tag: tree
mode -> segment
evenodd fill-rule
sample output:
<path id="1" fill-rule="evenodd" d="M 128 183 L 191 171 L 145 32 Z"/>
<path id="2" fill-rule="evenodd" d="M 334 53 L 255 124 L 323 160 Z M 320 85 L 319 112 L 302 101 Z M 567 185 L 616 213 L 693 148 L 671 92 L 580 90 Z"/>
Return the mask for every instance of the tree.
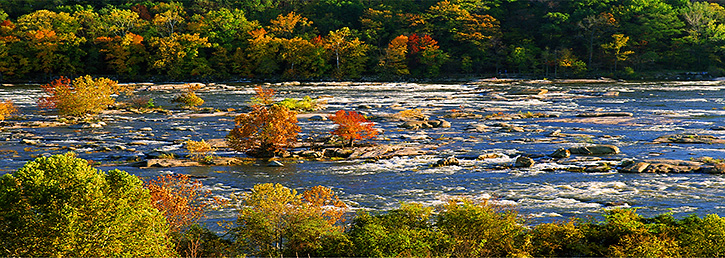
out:
<path id="1" fill-rule="evenodd" d="M 406 75 L 410 74 L 407 64 L 408 42 L 408 37 L 404 35 L 400 35 L 392 40 L 389 44 L 387 49 L 385 49 L 385 55 L 381 61 L 379 65 L 387 72 L 391 73 L 395 75 Z"/>
<path id="2" fill-rule="evenodd" d="M 299 37 L 295 37 L 291 39 L 281 38 L 276 39 L 280 47 L 280 55 L 282 60 L 288 64 L 288 68 L 284 72 L 285 77 L 292 78 L 307 78 L 320 76 L 324 70 L 325 66 L 324 50 L 321 46 Z"/>
<path id="3" fill-rule="evenodd" d="M 46 108 L 54 108 L 58 109 L 59 114 L 67 116 L 83 116 L 89 114 L 98 113 L 104 110 L 115 102 L 115 100 L 112 95 L 127 92 L 131 89 L 125 87 L 119 86 L 116 81 L 105 78 L 99 78 L 95 79 L 88 75 L 79 77 L 72 81 L 68 78 L 62 77 L 48 84 L 40 86 L 48 96 L 39 98 L 39 106 Z"/>
<path id="4" fill-rule="evenodd" d="M 0 122 L 4 121 L 9 115 L 19 112 L 18 111 L 16 107 L 11 100 L 7 100 L 5 101 L 0 102 Z"/>
<path id="5" fill-rule="evenodd" d="M 325 48 L 329 51 L 330 59 L 334 60 L 334 65 L 335 69 L 333 75 L 338 78 L 349 76 L 355 78 L 359 77 L 364 70 L 365 63 L 368 58 L 366 53 L 371 47 L 356 37 L 352 38 L 352 33 L 348 27 L 344 27 L 335 31 L 330 31 L 327 37 L 322 40 Z"/>
<path id="6" fill-rule="evenodd" d="M 632 50 L 623 51 L 623 48 L 628 44 L 629 37 L 625 36 L 622 34 L 612 34 L 613 41 L 602 45 L 602 49 L 603 48 L 611 54 L 614 58 L 614 72 L 617 68 L 618 61 L 623 61 L 627 60 L 628 56 L 634 53 Z"/>
<path id="7" fill-rule="evenodd" d="M 204 57 L 200 55 L 200 49 L 211 47 L 211 45 L 206 37 L 201 37 L 198 33 L 190 34 L 185 33 L 181 34 L 174 33 L 167 37 L 154 37 L 150 39 L 150 43 L 151 47 L 155 48 L 156 55 L 152 58 L 152 68 L 156 69 L 160 72 L 165 71 L 166 74 L 174 78 L 182 78 L 190 75 L 192 76 L 205 75 L 211 72 L 207 61 Z"/>
<path id="8" fill-rule="evenodd" d="M 158 31 L 162 36 L 166 36 L 170 37 L 176 33 L 180 33 L 182 28 L 184 24 L 186 12 L 185 11 L 182 4 L 176 2 L 166 3 L 162 2 L 153 7 L 152 10 L 158 12 L 154 17 L 152 22 L 156 27 Z"/>
<path id="9" fill-rule="evenodd" d="M 418 36 L 417 34 L 413 34 L 408 37 L 408 47 L 409 51 L 408 56 L 410 67 L 416 70 L 421 70 L 417 74 L 429 76 L 437 76 L 440 71 L 440 67 L 448 60 L 449 56 L 438 46 L 438 42 L 429 35 Z"/>
<path id="10" fill-rule="evenodd" d="M 173 245 L 166 236 L 169 228 L 162 214 L 151 205 L 151 197 L 140 179 L 123 171 L 113 170 L 105 172 L 92 168 L 87 161 L 76 157 L 71 153 L 45 157 L 41 157 L 29 162 L 12 174 L 7 174 L 0 178 L 0 240 L 3 244 L 0 255 L 5 256 L 62 256 L 85 257 L 134 256 L 176 256 L 173 250 Z"/>
<path id="11" fill-rule="evenodd" d="M 241 72 L 251 76 L 257 73 L 263 75 L 270 75 L 275 73 L 279 68 L 280 57 L 278 55 L 280 47 L 275 37 L 267 33 L 265 29 L 261 28 L 250 32 L 249 45 L 245 52 L 238 48 L 237 54 L 238 59 L 246 59 L 246 65 L 240 67 Z"/>
<path id="12" fill-rule="evenodd" d="M 272 34 L 278 37 L 290 39 L 297 36 L 310 36 L 305 34 L 311 33 L 312 27 L 312 21 L 310 21 L 306 18 L 294 12 L 291 12 L 286 15 L 279 15 L 274 19 L 270 21 L 271 25 L 266 28 Z"/>
<path id="13" fill-rule="evenodd" d="M 238 208 L 237 227 L 232 230 L 238 248 L 253 256 L 327 256 L 323 247 L 328 242 L 346 240 L 341 227 L 335 225 L 342 221 L 342 216 L 347 209 L 345 204 L 339 201 L 336 195 L 328 187 L 316 186 L 300 194 L 293 190 L 278 184 L 267 183 L 255 185 L 251 192 L 242 197 L 242 202 Z"/>
<path id="14" fill-rule="evenodd" d="M 597 40 L 603 33 L 607 28 L 612 27 L 616 25 L 616 21 L 611 13 L 601 13 L 598 15 L 591 15 L 586 17 L 581 21 L 577 23 L 577 26 L 583 30 L 587 39 L 587 43 L 588 59 L 587 65 L 591 67 L 592 65 L 592 58 L 594 50 L 595 40 Z"/>
<path id="15" fill-rule="evenodd" d="M 122 34 L 124 36 L 104 37 L 99 37 L 95 39 L 95 43 L 102 45 L 99 51 L 105 54 L 105 59 L 109 68 L 117 73 L 122 75 L 137 76 L 143 71 L 143 66 L 142 66 L 148 57 L 145 45 L 143 44 L 144 38 L 141 36 L 130 32 Z"/>
<path id="16" fill-rule="evenodd" d="M 377 130 L 373 128 L 374 124 L 366 119 L 364 116 L 354 111 L 339 110 L 333 115 L 329 117 L 338 127 L 331 133 L 341 137 L 349 142 L 350 147 L 353 147 L 354 140 L 360 140 L 368 138 L 375 138 L 378 132 Z"/>
<path id="17" fill-rule="evenodd" d="M 111 8 L 111 9 L 107 11 L 108 13 L 100 17 L 103 28 L 107 33 L 109 35 L 124 37 L 136 29 L 143 26 L 147 24 L 147 22 L 140 18 L 139 14 L 131 10 L 124 10 L 115 8 Z"/>
<path id="18" fill-rule="evenodd" d="M 86 42 L 86 38 L 78 37 L 76 33 L 80 27 L 77 19 L 69 14 L 62 12 L 58 13 L 45 10 L 41 10 L 23 16 L 18 19 L 17 28 L 17 33 L 22 41 L 32 66 L 35 71 L 46 73 L 53 73 L 74 74 L 80 72 L 82 68 L 82 64 L 81 59 L 87 54 L 79 46 Z"/>
<path id="19" fill-rule="evenodd" d="M 297 139 L 297 134 L 301 131 L 297 123 L 296 113 L 281 105 L 271 104 L 274 91 L 270 89 L 265 90 L 260 85 L 255 89 L 256 95 L 252 102 L 252 111 L 248 113 L 238 115 L 235 119 L 235 126 L 233 130 L 229 132 L 226 138 L 228 145 L 236 151 L 246 151 L 249 155 L 259 157 L 272 157 L 281 153 L 292 145 Z"/>

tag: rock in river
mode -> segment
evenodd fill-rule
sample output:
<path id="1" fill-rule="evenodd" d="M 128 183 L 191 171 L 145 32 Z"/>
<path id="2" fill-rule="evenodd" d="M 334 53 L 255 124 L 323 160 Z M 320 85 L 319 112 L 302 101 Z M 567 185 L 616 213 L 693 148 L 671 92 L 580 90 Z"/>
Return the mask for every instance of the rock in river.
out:
<path id="1" fill-rule="evenodd" d="M 453 156 L 449 156 L 451 157 L 444 158 L 437 161 L 436 165 L 439 166 L 448 166 L 459 165 L 460 163 L 458 159 Z"/>
<path id="2" fill-rule="evenodd" d="M 571 154 L 570 150 L 564 148 L 560 148 L 550 155 L 552 158 L 559 158 L 557 159 L 565 158 L 569 158 Z"/>
<path id="3" fill-rule="evenodd" d="M 620 152 L 619 147 L 612 145 L 595 145 L 591 146 L 575 147 L 569 149 L 571 154 L 586 155 L 610 155 L 619 154 Z"/>
<path id="4" fill-rule="evenodd" d="M 523 156 L 519 156 L 516 160 L 514 166 L 517 167 L 521 168 L 526 167 L 531 167 L 535 164 L 534 160 L 528 157 Z"/>

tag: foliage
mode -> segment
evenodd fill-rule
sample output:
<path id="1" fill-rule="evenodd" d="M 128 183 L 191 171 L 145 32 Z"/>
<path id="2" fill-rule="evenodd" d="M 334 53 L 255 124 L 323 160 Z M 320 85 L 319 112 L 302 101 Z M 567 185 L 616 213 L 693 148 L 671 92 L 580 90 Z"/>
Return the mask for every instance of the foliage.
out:
<path id="1" fill-rule="evenodd" d="M 40 86 L 48 96 L 40 98 L 39 103 L 41 107 L 48 108 L 56 108 L 61 115 L 68 116 L 82 116 L 84 115 L 98 113 L 104 110 L 110 105 L 114 104 L 115 100 L 112 95 L 130 91 L 130 88 L 118 85 L 117 82 L 106 78 L 94 78 L 86 74 L 86 76 L 79 77 L 72 81 L 68 78 L 62 77 L 48 84 Z"/>
<path id="2" fill-rule="evenodd" d="M 151 204 L 163 214 L 169 226 L 170 233 L 176 244 L 177 253 L 196 258 L 199 254 L 198 252 L 202 245 L 202 237 L 210 238 L 199 227 L 197 223 L 206 216 L 205 212 L 209 210 L 213 204 L 218 203 L 218 201 L 211 198 L 211 193 L 207 190 L 202 190 L 202 182 L 190 179 L 187 175 L 177 174 L 160 176 L 144 184 L 151 196 Z M 211 238 L 212 242 L 217 241 Z M 207 249 L 212 247 L 202 247 Z"/>
<path id="3" fill-rule="evenodd" d="M 358 213 L 349 232 L 350 238 L 355 245 L 351 256 L 360 257 L 396 257 L 405 256 L 410 257 L 414 256 L 431 257 L 446 256 L 450 255 L 450 250 L 455 240 L 448 235 L 436 230 L 430 223 L 433 216 L 433 209 L 419 204 L 403 204 L 400 209 L 381 214 L 374 215 L 364 212 Z"/>
<path id="4" fill-rule="evenodd" d="M 3 244 L 2 256 L 72 256 L 76 257 L 141 256 L 175 256 L 173 245 L 166 236 L 169 228 L 161 212 L 152 206 L 151 197 L 147 189 L 143 189 L 141 180 L 123 171 L 115 170 L 104 172 L 92 168 L 87 161 L 76 157 L 71 153 L 38 158 L 27 163 L 14 173 L 4 175 L 0 182 L 0 240 Z"/>
<path id="5" fill-rule="evenodd" d="M 272 102 L 272 98 L 274 91 L 270 89 L 265 90 L 260 85 L 256 89 L 256 95 L 252 100 L 252 111 L 248 113 L 238 115 L 235 119 L 235 128 L 227 135 L 226 140 L 230 147 L 237 151 L 247 151 L 251 156 L 266 157 L 271 157 L 290 147 L 297 139 L 297 135 L 300 131 L 300 127 L 297 124 L 296 112 L 290 110 L 286 107 L 278 104 L 266 105 Z"/>
<path id="6" fill-rule="evenodd" d="M 11 100 L 5 100 L 7 101 L 0 102 L 0 122 L 5 120 L 6 118 L 7 117 L 13 114 L 18 112 L 17 108 L 16 107 Z"/>
<path id="7" fill-rule="evenodd" d="M 194 108 L 203 104 L 204 100 L 197 96 L 195 92 L 202 87 L 198 84 L 187 84 L 187 88 L 185 92 L 178 96 L 171 102 L 175 102 L 180 104 L 178 105 L 186 108 Z"/>
<path id="8" fill-rule="evenodd" d="M 445 211 L 438 216 L 436 224 L 442 233 L 449 235 L 456 240 L 451 252 L 453 256 L 466 257 L 487 257 L 520 256 L 529 255 L 527 243 L 524 239 L 525 227 L 521 224 L 521 220 L 516 213 L 509 211 L 497 211 L 495 207 L 485 202 L 478 204 L 464 198 L 463 200 L 451 200 L 445 207 Z"/>
<path id="9" fill-rule="evenodd" d="M 254 256 L 314 256 L 344 254 L 338 250 L 325 249 L 333 246 L 337 247 L 346 246 L 349 242 L 342 233 L 342 227 L 336 225 L 340 220 L 346 209 L 345 205 L 339 201 L 329 188 L 317 186 L 300 194 L 279 184 L 256 184 L 252 190 L 243 196 L 238 210 L 237 227 L 232 230 L 236 245 L 239 250 Z"/>
<path id="10" fill-rule="evenodd" d="M 316 100 L 315 100 L 308 96 L 306 96 L 300 100 L 291 98 L 287 98 L 278 103 L 283 106 L 291 110 L 298 111 L 312 111 L 316 110 L 320 108 L 320 103 Z"/>
<path id="11" fill-rule="evenodd" d="M 211 153 L 215 152 L 217 148 L 215 148 L 203 140 L 199 141 L 188 140 L 185 142 L 185 146 L 189 155 L 194 160 L 198 161 L 202 161 L 211 155 Z"/>
<path id="12" fill-rule="evenodd" d="M 329 117 L 338 127 L 330 133 L 341 137 L 348 141 L 351 148 L 354 144 L 354 140 L 360 140 L 368 138 L 375 138 L 378 132 L 374 127 L 373 129 L 374 124 L 366 119 L 364 116 L 357 112 L 351 111 L 340 110 Z"/>

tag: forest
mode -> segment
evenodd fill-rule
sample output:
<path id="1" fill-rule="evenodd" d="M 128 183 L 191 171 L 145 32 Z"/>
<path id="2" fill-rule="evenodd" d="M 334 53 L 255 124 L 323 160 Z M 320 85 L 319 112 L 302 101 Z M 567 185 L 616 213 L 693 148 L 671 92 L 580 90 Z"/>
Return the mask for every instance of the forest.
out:
<path id="1" fill-rule="evenodd" d="M 239 80 L 260 79 L 283 80 L 313 80 L 366 79 L 370 80 L 429 79 L 469 76 L 568 78 L 587 78 L 610 77 L 630 79 L 661 79 L 665 75 L 688 73 L 716 77 L 725 75 L 725 65 L 722 59 L 725 49 L 725 8 L 716 2 L 679 0 L 408 0 L 262 0 L 242 1 L 220 0 L 191 0 L 173 1 L 10 0 L 0 2 L 0 82 L 48 81 L 59 76 L 100 75 L 123 81 L 156 80 Z"/>

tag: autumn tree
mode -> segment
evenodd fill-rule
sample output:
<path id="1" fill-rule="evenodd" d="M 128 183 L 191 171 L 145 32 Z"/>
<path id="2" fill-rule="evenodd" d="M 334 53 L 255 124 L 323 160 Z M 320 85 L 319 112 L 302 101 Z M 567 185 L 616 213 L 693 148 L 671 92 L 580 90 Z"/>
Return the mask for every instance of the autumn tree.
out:
<path id="1" fill-rule="evenodd" d="M 4 121 L 7 117 L 13 114 L 18 112 L 17 108 L 11 100 L 6 100 L 1 102 L 0 103 L 0 122 Z"/>
<path id="2" fill-rule="evenodd" d="M 113 71 L 121 75 L 136 76 L 142 73 L 145 66 L 143 65 L 148 57 L 145 45 L 143 44 L 144 38 L 131 32 L 121 34 L 123 36 L 105 37 L 99 37 L 95 39 L 94 43 L 101 45 L 100 52 L 104 54 L 107 66 Z"/>
<path id="3" fill-rule="evenodd" d="M 614 57 L 614 71 L 617 71 L 617 67 L 618 61 L 623 61 L 627 60 L 628 56 L 634 53 L 634 51 L 628 50 L 623 50 L 624 47 L 626 47 L 629 40 L 629 37 L 622 34 L 612 34 L 612 42 L 602 45 L 602 48 Z"/>
<path id="4" fill-rule="evenodd" d="M 42 86 L 43 90 L 49 96 L 41 97 L 39 101 L 39 105 L 44 108 L 56 108 L 61 115 L 70 116 L 85 116 L 83 115 L 98 113 L 104 110 L 110 105 L 114 104 L 115 100 L 112 94 L 128 93 L 130 89 L 117 84 L 117 82 L 106 78 L 96 78 L 86 75 L 72 80 L 62 77 L 50 83 Z"/>
<path id="5" fill-rule="evenodd" d="M 101 10 L 107 13 L 100 16 L 101 24 L 102 28 L 106 31 L 107 35 L 111 35 L 115 36 L 124 37 L 129 33 L 131 33 L 147 24 L 147 22 L 140 17 L 138 13 L 131 10 L 126 10 L 115 8 Z"/>
<path id="6" fill-rule="evenodd" d="M 41 157 L 29 162 L 12 174 L 6 174 L 0 178 L 0 240 L 3 244 L 0 252 L 1 256 L 46 257 L 56 257 L 67 256 L 74 257 L 155 256 L 160 257 L 177 256 L 167 235 L 169 228 L 162 213 L 152 206 L 151 197 L 148 190 L 144 189 L 142 180 L 121 170 L 101 171 L 90 166 L 88 161 L 76 157 L 72 152 L 48 157 Z"/>
<path id="7" fill-rule="evenodd" d="M 338 127 L 330 133 L 341 137 L 349 142 L 349 146 L 353 148 L 354 140 L 360 140 L 368 138 L 375 138 L 378 132 L 374 127 L 373 129 L 374 124 L 366 119 L 364 116 L 357 112 L 351 111 L 340 110 L 329 117 Z"/>
<path id="8" fill-rule="evenodd" d="M 195 76 L 207 74 L 211 72 L 206 58 L 200 54 L 200 49 L 211 47 L 211 45 L 206 37 L 201 37 L 198 33 L 192 34 L 185 33 L 181 34 L 174 33 L 167 37 L 151 37 L 149 46 L 153 47 L 156 53 L 152 58 L 152 67 L 160 72 L 166 71 L 166 74 L 174 78 L 182 78 L 188 76 Z"/>
<path id="9" fill-rule="evenodd" d="M 413 69 L 420 70 L 419 74 L 423 74 L 427 76 L 436 76 L 439 74 L 441 66 L 448 60 L 449 56 L 438 46 L 438 42 L 429 35 L 420 36 L 416 34 L 413 34 L 408 37 L 408 50 L 409 48 L 408 59 Z"/>
<path id="10" fill-rule="evenodd" d="M 333 75 L 337 78 L 341 78 L 348 76 L 355 78 L 359 77 L 365 68 L 365 62 L 368 60 L 367 53 L 370 48 L 370 46 L 361 41 L 358 37 L 353 37 L 351 31 L 348 27 L 344 27 L 335 31 L 330 31 L 327 37 L 322 39 L 322 43 L 328 52 L 330 59 L 334 61 L 334 70 Z"/>
<path id="11" fill-rule="evenodd" d="M 337 224 L 342 221 L 342 216 L 347 209 L 345 204 L 338 200 L 337 196 L 328 187 L 316 186 L 300 194 L 295 190 L 276 184 L 267 183 L 255 185 L 251 191 L 243 196 L 238 207 L 237 227 L 232 230 L 238 249 L 253 256 L 329 256 L 323 246 L 330 242 L 345 242 L 346 238 L 342 233 L 343 228 Z"/>
<path id="12" fill-rule="evenodd" d="M 161 2 L 156 5 L 151 10 L 156 13 L 153 18 L 152 22 L 155 26 L 160 35 L 170 37 L 176 33 L 181 33 L 182 28 L 186 19 L 185 18 L 186 12 L 182 4 L 175 2 L 165 3 Z"/>
<path id="13" fill-rule="evenodd" d="M 80 46 L 86 42 L 86 38 L 80 37 L 75 33 L 81 28 L 76 18 L 67 13 L 63 12 L 58 13 L 45 10 L 41 10 L 23 16 L 18 19 L 16 32 L 23 43 L 29 57 L 30 63 L 35 71 L 46 73 L 54 73 L 73 74 L 82 71 L 82 59 L 86 53 Z"/>
<path id="14" fill-rule="evenodd" d="M 0 23 L 0 81 L 4 76 L 13 77 L 21 77 L 31 69 L 29 57 L 23 55 L 24 51 L 26 48 L 25 42 L 21 41 L 21 38 L 15 35 L 16 25 L 9 20 L 3 20 Z"/>
<path id="15" fill-rule="evenodd" d="M 406 75 L 410 74 L 407 64 L 408 42 L 408 37 L 404 35 L 400 35 L 392 40 L 389 44 L 387 49 L 385 49 L 385 54 L 382 58 L 379 64 L 385 71 L 395 75 Z"/>
<path id="16" fill-rule="evenodd" d="M 263 89 L 260 85 L 255 89 L 256 95 L 252 101 L 251 105 L 252 111 L 248 113 L 238 115 L 235 119 L 235 126 L 233 130 L 229 132 L 226 138 L 228 145 L 236 151 L 246 151 L 249 155 L 259 157 L 272 157 L 281 153 L 292 145 L 297 139 L 297 135 L 300 131 L 300 127 L 297 124 L 296 112 L 290 110 L 284 106 L 276 104 L 272 104 L 272 97 L 275 92 L 271 89 Z"/>
<path id="17" fill-rule="evenodd" d="M 280 15 L 270 21 L 271 25 L 267 26 L 267 31 L 277 37 L 285 38 L 290 39 L 294 37 L 305 37 L 309 38 L 309 35 L 313 32 L 312 21 L 310 21 L 301 15 L 294 12 L 291 12 L 285 15 Z"/>
<path id="18" fill-rule="evenodd" d="M 254 74 L 267 75 L 273 75 L 279 68 L 281 60 L 278 53 L 280 49 L 279 41 L 272 35 L 268 34 L 266 30 L 262 28 L 249 32 L 251 37 L 249 40 L 248 48 L 244 50 L 238 48 L 236 55 L 238 59 L 245 59 L 247 63 L 239 67 L 242 73 L 250 76 Z"/>
<path id="19" fill-rule="evenodd" d="M 243 10 L 222 8 L 218 10 L 212 10 L 204 14 L 195 14 L 191 19 L 187 25 L 187 29 L 192 33 L 199 33 L 201 37 L 206 37 L 211 45 L 212 51 L 208 58 L 209 63 L 214 75 L 222 77 L 227 77 L 236 70 L 239 71 L 244 65 L 245 58 L 237 58 L 233 55 L 238 47 L 241 51 L 247 47 L 250 36 L 249 32 L 259 27 L 259 21 L 248 21 Z"/>

